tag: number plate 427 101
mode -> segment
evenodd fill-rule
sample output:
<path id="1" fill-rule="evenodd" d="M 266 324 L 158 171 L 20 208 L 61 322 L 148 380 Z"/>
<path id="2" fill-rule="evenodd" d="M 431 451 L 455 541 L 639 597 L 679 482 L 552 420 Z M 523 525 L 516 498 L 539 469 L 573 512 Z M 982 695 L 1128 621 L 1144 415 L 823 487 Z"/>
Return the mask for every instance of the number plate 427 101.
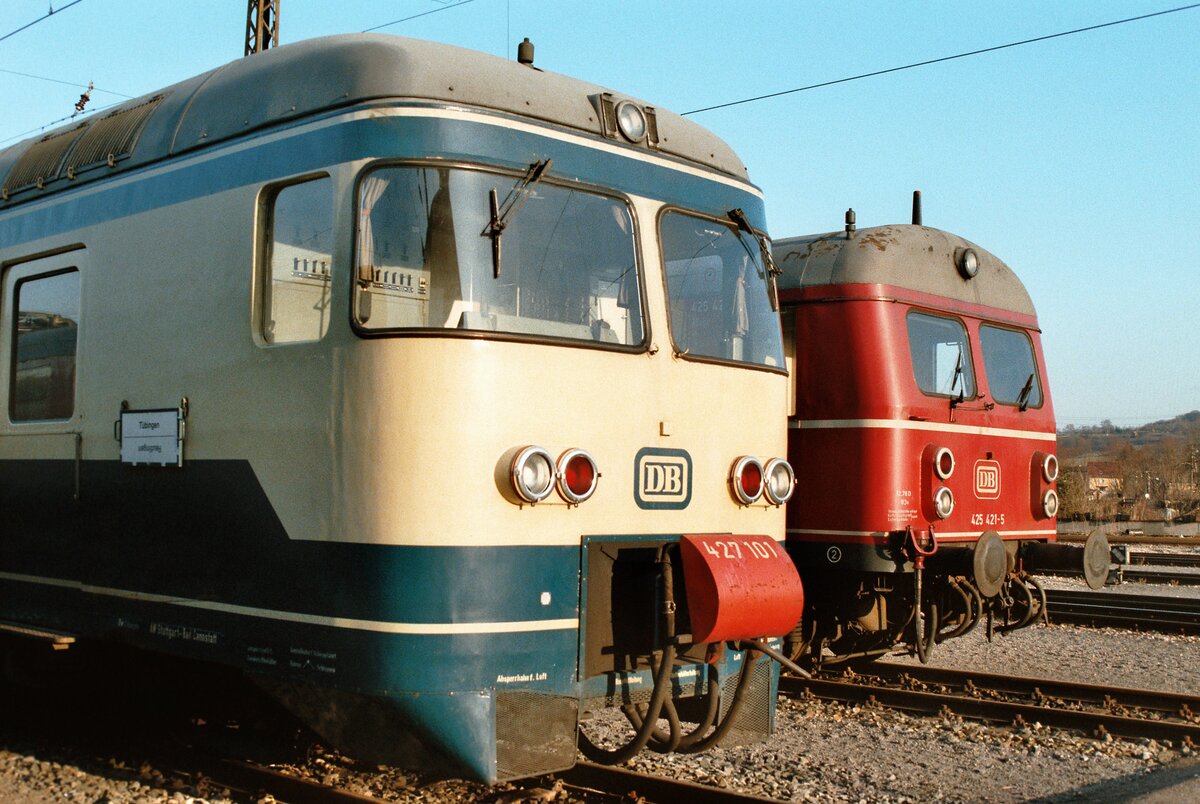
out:
<path id="1" fill-rule="evenodd" d="M 803 591 L 798 574 L 791 560 L 781 545 L 766 535 L 703 534 L 682 536 L 680 546 L 691 631 L 695 643 L 779 636 L 789 633 L 801 617 L 803 607 Z"/>

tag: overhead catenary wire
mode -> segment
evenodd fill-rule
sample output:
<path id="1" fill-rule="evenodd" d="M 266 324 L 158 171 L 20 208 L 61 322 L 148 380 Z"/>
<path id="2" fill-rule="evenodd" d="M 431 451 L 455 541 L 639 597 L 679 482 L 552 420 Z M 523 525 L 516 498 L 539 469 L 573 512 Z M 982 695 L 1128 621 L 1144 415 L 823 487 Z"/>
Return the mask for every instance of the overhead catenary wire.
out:
<path id="1" fill-rule="evenodd" d="M 459 2 L 397 20 L 368 28 L 363 30 L 364 33 L 378 30 L 422 17 L 437 13 L 468 4 L 475 0 L 462 0 Z"/>
<path id="2" fill-rule="evenodd" d="M 48 13 L 0 37 L 0 41 L 3 41 L 59 13 L 83 1 L 84 0 L 73 0 L 55 11 L 52 4 Z"/>
<path id="3" fill-rule="evenodd" d="M 847 77 L 709 106 L 681 113 L 682 116 L 692 115 L 830 86 L 968 57 L 1106 28 L 1135 22 L 1166 15 L 1200 8 L 1200 2 L 1188 5 L 1109 22 L 1051 34 L 947 56 L 869 72 Z"/>
<path id="4" fill-rule="evenodd" d="M 43 76 L 1 68 L 0 73 L 11 75 L 64 85 L 79 88 L 86 88 L 86 84 L 74 81 L 70 81 Z M 135 97 L 118 92 L 98 87 L 93 87 L 93 91 L 117 96 L 126 99 L 131 99 Z"/>

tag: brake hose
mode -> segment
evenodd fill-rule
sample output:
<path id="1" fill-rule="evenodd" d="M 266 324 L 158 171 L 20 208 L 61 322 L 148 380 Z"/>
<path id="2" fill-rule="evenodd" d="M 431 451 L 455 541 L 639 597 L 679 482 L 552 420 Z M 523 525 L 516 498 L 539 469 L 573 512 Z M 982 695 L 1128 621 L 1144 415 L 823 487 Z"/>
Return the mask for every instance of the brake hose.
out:
<path id="1" fill-rule="evenodd" d="M 667 544 L 659 548 L 657 558 L 662 580 L 662 609 L 665 637 L 665 645 L 662 651 L 647 712 L 640 727 L 631 741 L 619 748 L 610 750 L 599 747 L 579 728 L 580 750 L 588 759 L 599 764 L 609 765 L 623 763 L 637 754 L 647 745 L 656 730 L 658 720 L 662 712 L 665 700 L 669 697 L 675 654 L 675 605 L 671 562 L 666 550 Z M 677 739 L 679 734 L 677 717 L 672 735 L 671 740 Z"/>

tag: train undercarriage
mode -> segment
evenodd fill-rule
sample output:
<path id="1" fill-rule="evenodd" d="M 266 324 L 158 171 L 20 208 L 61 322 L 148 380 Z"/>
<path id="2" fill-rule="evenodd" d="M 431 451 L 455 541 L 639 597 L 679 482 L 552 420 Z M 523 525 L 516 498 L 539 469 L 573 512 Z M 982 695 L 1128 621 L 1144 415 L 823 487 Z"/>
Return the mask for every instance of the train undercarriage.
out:
<path id="1" fill-rule="evenodd" d="M 1103 585 L 1109 569 L 1109 547 L 1102 533 L 1095 533 L 1083 547 L 1035 542 L 1002 541 L 994 532 L 985 533 L 973 546 L 936 547 L 931 539 L 923 540 L 909 531 L 897 555 L 899 567 L 895 572 L 831 571 L 828 567 L 798 568 L 808 597 L 803 619 L 786 641 L 785 650 L 794 660 L 815 669 L 838 664 L 866 664 L 893 652 L 905 652 L 927 663 L 936 645 L 965 635 L 982 626 L 988 638 L 1047 621 L 1046 591 L 1037 576 L 1049 573 L 1081 576 L 1093 590 Z"/>

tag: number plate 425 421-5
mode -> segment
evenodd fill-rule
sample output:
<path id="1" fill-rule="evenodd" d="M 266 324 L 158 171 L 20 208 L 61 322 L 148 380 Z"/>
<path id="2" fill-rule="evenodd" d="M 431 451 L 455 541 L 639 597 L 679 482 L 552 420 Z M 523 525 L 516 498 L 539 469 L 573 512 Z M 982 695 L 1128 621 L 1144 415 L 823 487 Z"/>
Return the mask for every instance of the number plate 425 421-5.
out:
<path id="1" fill-rule="evenodd" d="M 804 598 L 800 579 L 794 565 L 781 544 L 765 535 L 702 534 L 682 536 L 680 547 L 692 634 L 695 643 L 786 635 L 796 625 L 802 614 Z"/>

